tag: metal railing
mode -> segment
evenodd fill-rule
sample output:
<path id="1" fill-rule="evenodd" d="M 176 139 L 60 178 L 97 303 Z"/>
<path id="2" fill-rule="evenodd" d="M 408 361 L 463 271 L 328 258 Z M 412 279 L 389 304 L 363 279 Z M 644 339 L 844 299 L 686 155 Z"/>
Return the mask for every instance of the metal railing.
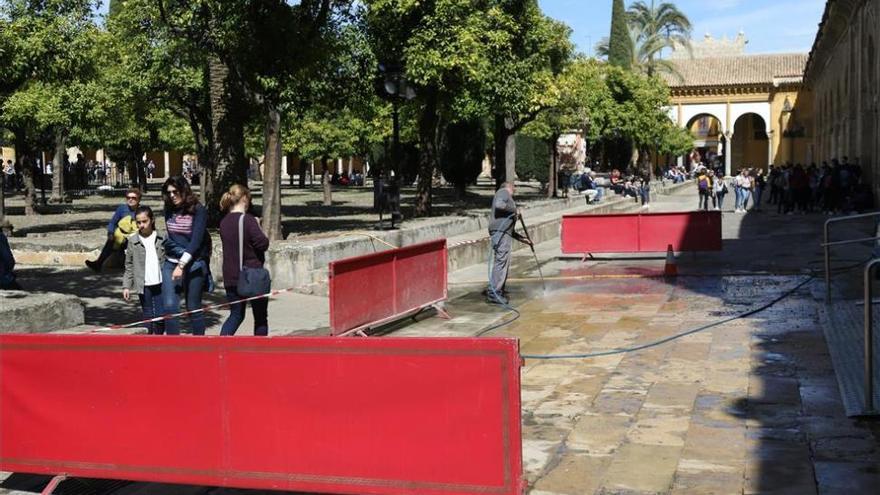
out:
<path id="1" fill-rule="evenodd" d="M 865 407 L 864 414 L 874 414 L 874 370 L 873 347 L 873 314 L 872 307 L 873 280 L 876 266 L 880 264 L 880 258 L 875 258 L 866 265 L 864 272 L 864 362 L 865 384 L 864 393 Z"/>
<path id="2" fill-rule="evenodd" d="M 831 277 L 832 273 L 831 260 L 831 248 L 835 246 L 842 245 L 863 243 L 880 240 L 880 237 L 875 237 L 829 242 L 830 230 L 831 224 L 874 217 L 880 217 L 880 212 L 873 212 L 864 214 L 852 215 L 828 219 L 824 225 L 824 241 L 822 245 L 824 250 L 825 272 L 825 284 L 826 302 L 830 302 L 831 298 Z"/>

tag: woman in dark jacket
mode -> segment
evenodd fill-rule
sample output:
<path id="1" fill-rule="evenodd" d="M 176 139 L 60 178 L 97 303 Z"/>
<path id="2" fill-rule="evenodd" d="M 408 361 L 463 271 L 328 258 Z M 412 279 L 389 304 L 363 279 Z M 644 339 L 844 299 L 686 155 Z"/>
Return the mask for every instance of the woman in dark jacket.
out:
<path id="1" fill-rule="evenodd" d="M 167 233 L 165 243 L 166 260 L 163 265 L 162 286 L 163 305 L 167 315 L 179 312 L 181 294 L 185 296 L 187 311 L 193 311 L 201 308 L 203 294 L 206 289 L 211 290 L 213 283 L 210 273 L 209 264 L 211 249 L 210 236 L 207 232 L 207 210 L 198 200 L 187 181 L 181 175 L 167 179 L 162 188 L 165 205 L 165 218 Z M 193 335 L 205 335 L 205 321 L 203 311 L 188 315 Z M 180 333 L 178 318 L 172 318 L 165 321 L 166 334 L 175 335 Z"/>
<path id="2" fill-rule="evenodd" d="M 269 245 L 269 240 L 263 232 L 256 218 L 248 212 L 251 204 L 250 191 L 244 186 L 235 184 L 221 197 L 220 206 L 222 211 L 227 212 L 220 225 L 223 253 L 223 279 L 228 302 L 231 303 L 229 316 L 222 326 L 221 335 L 228 336 L 234 335 L 244 319 L 246 302 L 238 302 L 244 298 L 236 292 L 242 265 L 249 268 L 262 268 L 265 260 L 265 253 Z M 250 301 L 254 318 L 254 336 L 268 336 L 268 322 L 267 318 L 268 298 L 261 298 Z M 239 222 L 243 222 L 242 237 L 239 236 Z"/>

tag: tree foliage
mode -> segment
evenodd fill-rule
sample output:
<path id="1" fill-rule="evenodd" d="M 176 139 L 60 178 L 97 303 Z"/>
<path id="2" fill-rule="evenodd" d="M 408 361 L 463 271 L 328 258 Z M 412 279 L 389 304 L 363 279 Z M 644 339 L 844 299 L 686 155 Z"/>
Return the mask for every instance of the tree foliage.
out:
<path id="1" fill-rule="evenodd" d="M 632 64 L 633 52 L 633 46 L 629 32 L 626 13 L 623 0 L 613 0 L 612 12 L 611 29 L 610 35 L 608 39 L 608 48 L 607 52 L 608 62 L 613 65 L 624 68 L 630 68 Z"/>

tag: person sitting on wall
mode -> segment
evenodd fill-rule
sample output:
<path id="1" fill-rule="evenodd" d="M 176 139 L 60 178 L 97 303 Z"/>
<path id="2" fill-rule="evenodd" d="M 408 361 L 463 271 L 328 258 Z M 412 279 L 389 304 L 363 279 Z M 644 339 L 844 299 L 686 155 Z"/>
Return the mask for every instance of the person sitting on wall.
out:
<path id="1" fill-rule="evenodd" d="M 16 263 L 7 238 L 5 233 L 0 230 L 0 289 L 5 290 L 21 290 L 21 286 L 17 283 L 14 268 Z"/>
<path id="2" fill-rule="evenodd" d="M 140 205 L 142 194 L 140 189 L 133 187 L 126 192 L 126 199 L 125 203 L 119 205 L 115 211 L 107 226 L 107 239 L 99 255 L 98 259 L 93 261 L 89 260 L 85 262 L 86 266 L 96 272 L 100 272 L 106 259 L 110 257 L 114 251 L 122 251 L 125 247 L 127 243 L 127 238 L 137 230 L 135 219 L 135 213 Z"/>

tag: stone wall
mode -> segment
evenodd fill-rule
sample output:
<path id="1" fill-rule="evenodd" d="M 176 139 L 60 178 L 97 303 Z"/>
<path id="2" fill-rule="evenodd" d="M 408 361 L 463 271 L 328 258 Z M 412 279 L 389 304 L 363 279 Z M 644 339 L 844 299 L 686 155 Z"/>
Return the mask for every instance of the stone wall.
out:
<path id="1" fill-rule="evenodd" d="M 806 80 L 813 92 L 815 112 L 814 130 L 817 161 L 848 156 L 851 162 L 857 159 L 865 170 L 865 178 L 874 184 L 875 193 L 880 191 L 880 167 L 877 162 L 880 157 L 880 48 L 880 0 L 829 0 L 827 4 L 823 19 L 807 65 Z"/>

